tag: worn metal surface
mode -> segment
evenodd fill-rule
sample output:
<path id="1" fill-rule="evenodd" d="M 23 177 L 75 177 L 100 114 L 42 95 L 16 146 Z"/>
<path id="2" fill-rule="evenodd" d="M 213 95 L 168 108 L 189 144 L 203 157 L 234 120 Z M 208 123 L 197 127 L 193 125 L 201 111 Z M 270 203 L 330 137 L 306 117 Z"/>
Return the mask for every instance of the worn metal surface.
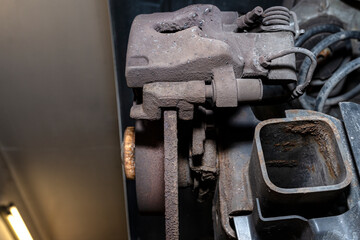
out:
<path id="1" fill-rule="evenodd" d="M 315 207 L 312 204 L 302 207 L 297 203 L 300 212 L 292 211 L 293 214 L 284 214 L 284 209 L 292 205 L 295 200 L 289 200 L 280 206 L 264 204 L 264 199 L 258 198 L 254 198 L 254 203 L 253 210 L 244 214 L 233 215 L 235 227 L 238 239 L 260 240 L 267 239 L 298 239 L 302 240 L 315 239 L 329 239 L 333 240 L 348 239 L 358 239 L 360 235 L 358 224 L 360 219 L 358 214 L 360 201 L 359 194 L 359 181 L 357 177 L 353 177 L 349 187 L 351 189 L 345 191 L 341 198 L 346 198 L 342 201 L 333 201 L 334 206 L 325 201 L 323 206 L 327 205 L 328 212 L 320 210 L 319 206 Z M 333 138 L 340 144 L 345 165 L 348 165 L 349 169 L 353 176 L 356 176 L 356 170 L 353 164 L 350 152 L 346 142 L 345 133 L 341 123 L 338 119 L 320 113 L 309 111 L 305 111 L 292 110 L 286 112 L 287 118 L 282 120 L 285 122 L 289 119 L 296 121 L 303 120 L 304 118 L 313 119 L 315 118 L 320 119 L 326 118 L 328 123 L 338 131 Z M 293 151 L 294 146 L 287 144 L 272 148 L 274 151 L 278 151 L 280 146 L 280 152 L 286 152 Z M 274 139 L 281 139 L 282 131 L 274 132 L 278 136 Z M 286 167 L 293 168 L 293 158 L 287 158 L 291 164 Z M 284 167 L 282 161 L 276 164 L 279 167 Z M 294 175 L 286 180 L 282 184 L 288 183 Z M 298 198 L 304 200 L 304 196 L 309 193 L 305 193 Z M 301 132 L 308 126 L 302 125 Z M 311 136 L 317 136 L 314 131 Z M 339 207 L 331 210 L 329 210 L 335 206 Z M 306 144 L 309 142 L 305 141 L 301 144 Z M 291 129 L 296 131 L 299 129 L 293 128 Z M 310 176 L 307 181 L 312 180 Z M 330 140 L 328 145 L 332 145 Z M 321 212 L 316 214 L 317 210 Z M 272 207 L 274 211 L 270 211 Z M 276 120 L 280 125 L 279 120 Z M 274 141 L 273 144 L 278 144 Z"/>
<path id="2" fill-rule="evenodd" d="M 338 119 L 323 113 L 313 111 L 301 110 L 286 110 L 286 117 L 290 118 L 295 117 L 304 116 L 312 117 L 316 116 L 321 117 L 325 117 L 335 125 L 337 130 L 339 134 L 336 138 L 341 142 L 343 154 L 346 156 L 344 159 L 350 167 L 353 177 L 349 187 L 349 191 L 347 193 L 347 203 L 349 208 L 354 207 L 360 199 L 359 179 L 356 170 L 356 165 L 352 156 L 350 147 L 347 140 L 346 134 L 343 123 Z"/>
<path id="3" fill-rule="evenodd" d="M 164 177 L 164 138 L 163 134 L 164 130 L 162 121 L 137 120 L 135 123 L 136 139 L 135 157 L 136 187 L 136 193 L 138 208 L 141 213 L 161 215 L 164 213 L 165 206 Z M 188 156 L 188 143 L 186 138 L 181 138 L 179 143 L 178 176 L 179 187 L 188 187 L 192 182 L 190 175 Z M 181 132 L 183 137 L 186 136 L 186 130 L 191 137 L 191 133 L 187 127 L 188 125 L 184 126 L 180 125 Z"/>
<path id="4" fill-rule="evenodd" d="M 236 238 L 235 230 L 231 225 L 231 217 L 239 215 L 245 215 L 251 212 L 253 208 L 252 194 L 249 184 L 248 168 L 251 154 L 253 132 L 256 125 L 258 123 L 249 107 L 244 107 L 234 111 L 228 111 L 217 113 L 216 125 L 219 126 L 218 133 L 218 154 L 219 174 L 217 186 L 217 193 L 214 199 L 214 206 L 213 217 L 216 234 L 214 239 L 232 239 Z"/>
<path id="5" fill-rule="evenodd" d="M 233 23 L 236 30 L 237 15 L 235 11 L 230 18 L 228 13 L 223 13 L 216 7 L 212 5 L 194 5 L 169 13 L 157 13 L 149 15 L 140 15 L 134 20 L 129 39 L 126 70 L 128 87 L 142 87 L 145 83 L 157 81 L 182 81 L 201 80 L 205 81 L 211 79 L 213 69 L 228 65 L 233 65 L 235 77 L 239 79 L 243 75 L 258 75 L 263 76 L 267 73 L 256 67 L 252 61 L 254 57 L 281 50 L 292 44 L 292 38 L 283 32 L 279 33 L 249 33 L 243 34 L 223 30 L 221 26 Z M 279 71 L 286 71 L 286 75 L 274 74 L 273 79 L 289 79 L 296 80 L 295 74 L 290 70 L 294 68 L 294 56 L 287 56 L 275 63 L 287 67 Z M 239 45 L 238 42 L 247 43 L 246 47 Z M 221 18 L 227 14 L 226 21 Z"/>
<path id="6" fill-rule="evenodd" d="M 177 120 L 177 111 L 165 111 L 164 114 L 164 168 L 165 190 L 165 218 L 166 240 L 174 240 L 179 239 L 179 220 L 178 197 L 178 151 Z"/>
<path id="7" fill-rule="evenodd" d="M 143 103 L 139 105 L 135 105 L 131 110 L 130 116 L 137 119 L 144 119 L 159 120 L 161 117 L 161 108 L 172 107 L 176 107 L 179 112 L 179 118 L 183 120 L 189 120 L 193 118 L 194 104 L 205 103 L 205 82 L 201 81 L 191 81 L 189 82 L 177 82 L 173 83 L 165 82 L 158 82 L 145 84 L 143 90 Z"/>
<path id="8" fill-rule="evenodd" d="M 329 212 L 322 212 L 318 215 L 314 214 L 319 208 L 312 208 L 310 204 L 299 213 L 303 216 L 295 215 L 287 215 L 282 212 L 285 208 L 291 205 L 292 201 L 288 201 L 279 208 L 273 205 L 274 211 L 269 211 L 269 206 L 263 204 L 260 198 L 254 199 L 254 210 L 249 214 L 242 216 L 235 216 L 234 221 L 238 239 L 250 239 L 255 240 L 262 239 L 298 239 L 302 240 L 313 239 L 357 239 L 359 235 L 359 231 L 357 224 L 359 220 L 358 211 L 359 197 L 358 178 L 354 177 L 350 184 L 350 191 L 345 191 L 346 198 L 346 202 L 335 201 L 340 209 L 334 209 Z M 328 123 L 332 123 L 338 132 L 335 137 L 342 145 L 342 153 L 345 157 L 344 162 L 347 163 L 353 176 L 356 176 L 355 170 L 348 147 L 346 144 L 345 133 L 340 121 L 332 117 L 320 113 L 309 111 L 305 111 L 291 110 L 286 113 L 287 119 L 318 118 L 324 118 L 328 119 Z M 311 209 L 313 217 L 304 214 Z M 287 143 L 285 148 L 290 147 Z"/>
<path id="9" fill-rule="evenodd" d="M 132 117 L 137 119 L 160 120 L 164 111 L 164 142 L 165 214 L 167 238 L 178 238 L 178 174 L 186 176 L 186 162 L 182 162 L 180 172 L 178 167 L 177 118 L 187 121 L 191 130 L 178 135 L 182 150 L 189 151 L 182 157 L 188 157 L 193 183 L 180 176 L 181 185 L 192 184 L 200 202 L 205 195 L 214 196 L 213 216 L 216 239 L 235 238 L 243 233 L 243 238 L 266 239 L 292 238 L 311 239 L 316 235 L 309 226 L 309 219 L 332 217 L 345 213 L 354 207 L 358 199 L 357 180 L 353 182 L 353 167 L 346 143 L 341 139 L 343 135 L 342 128 L 337 121 L 327 116 L 305 111 L 289 112 L 286 118 L 264 121 L 257 126 L 252 147 L 251 138 L 246 138 L 246 131 L 253 131 L 255 126 L 245 129 L 230 121 L 239 103 L 262 100 L 264 95 L 269 99 L 280 90 L 263 91 L 271 85 L 277 85 L 296 81 L 294 70 L 294 53 L 302 53 L 311 58 L 314 65 L 308 73 L 306 83 L 295 88 L 295 95 L 302 93 L 311 80 L 316 61 L 314 54 L 305 49 L 293 47 L 293 39 L 299 35 L 296 14 L 283 7 L 268 8 L 263 12 L 255 9 L 239 19 L 236 13 L 225 13 L 210 5 L 193 5 L 175 12 L 139 16 L 134 20 L 129 40 L 126 68 L 128 86 L 134 89 L 136 97 L 131 112 Z M 217 117 L 213 125 L 208 127 L 203 109 L 211 109 Z M 234 228 L 233 218 L 241 225 L 241 229 Z M 284 107 L 280 109 L 281 115 L 285 117 Z M 284 93 L 281 100 L 290 95 Z"/>
<path id="10" fill-rule="evenodd" d="M 206 129 L 206 127 L 204 121 L 205 115 L 202 111 L 198 111 L 197 115 L 193 122 L 192 127 L 192 143 L 191 154 L 194 155 L 202 155 L 204 152 L 204 144 L 206 137 L 205 133 Z"/>
<path id="11" fill-rule="evenodd" d="M 265 10 L 263 15 L 264 17 L 262 20 L 262 24 L 261 28 L 266 31 L 272 32 L 281 31 L 292 31 L 296 37 L 298 35 L 297 22 L 296 17 L 292 20 L 294 20 L 294 27 L 290 26 L 290 24 L 291 12 L 286 7 L 280 6 L 275 6 L 269 8 Z"/>
<path id="12" fill-rule="evenodd" d="M 220 171 L 218 183 L 219 199 L 218 198 L 219 204 L 218 213 L 219 223 L 226 234 L 228 238 L 235 238 L 235 229 L 232 228 L 230 222 L 231 221 L 230 216 L 243 215 L 252 211 L 253 207 L 251 189 L 248 183 L 249 181 L 248 170 L 250 158 L 251 146 L 251 142 L 238 142 L 224 149 L 220 149 L 219 156 L 219 171 Z"/>
<path id="13" fill-rule="evenodd" d="M 251 11 L 237 18 L 236 23 L 239 29 L 244 30 L 246 30 L 259 25 L 263 17 L 263 10 L 261 7 L 257 6 Z"/>
<path id="14" fill-rule="evenodd" d="M 259 79 L 236 79 L 237 84 L 237 101 L 240 102 L 260 101 L 263 97 L 263 85 L 261 80 Z"/>
<path id="15" fill-rule="evenodd" d="M 295 55 L 291 54 L 274 59 L 268 68 L 262 67 L 259 63 L 259 59 L 269 54 L 274 54 L 284 49 L 290 49 L 294 44 L 294 27 L 290 25 L 290 11 L 283 7 L 267 9 L 263 17 L 261 8 L 256 8 L 242 19 L 236 12 L 221 12 L 217 7 L 210 5 L 192 5 L 174 12 L 140 15 L 134 20 L 129 38 L 126 66 L 126 76 L 128 86 L 136 90 L 136 102 L 131 110 L 131 117 L 138 119 L 145 119 L 158 120 L 161 116 L 161 108 L 176 108 L 179 112 L 179 118 L 183 120 L 189 120 L 193 119 L 194 104 L 204 104 L 206 98 L 211 99 L 216 107 L 238 107 L 238 102 L 257 101 L 261 100 L 263 91 L 262 79 L 266 79 L 276 84 L 296 81 L 295 68 Z M 245 24 L 250 23 L 255 15 L 264 20 L 256 23 L 264 25 L 262 29 L 256 29 L 252 32 L 238 32 L 238 26 L 236 21 L 240 19 Z M 282 20 L 284 13 L 289 15 L 286 21 Z"/>
<path id="16" fill-rule="evenodd" d="M 352 174 L 347 156 L 344 152 L 339 133 L 333 123 L 326 118 L 315 116 L 300 117 L 268 120 L 261 123 L 257 126 L 255 132 L 253 149 L 249 173 L 254 196 L 259 199 L 261 205 L 267 216 L 280 215 L 300 215 L 310 218 L 322 216 L 331 209 L 333 203 L 338 201 L 352 180 Z"/>
<path id="17" fill-rule="evenodd" d="M 164 150 L 163 125 L 161 121 L 155 121 L 137 120 L 135 124 L 136 137 L 135 160 L 136 184 L 136 192 L 139 211 L 145 213 L 164 213 Z"/>

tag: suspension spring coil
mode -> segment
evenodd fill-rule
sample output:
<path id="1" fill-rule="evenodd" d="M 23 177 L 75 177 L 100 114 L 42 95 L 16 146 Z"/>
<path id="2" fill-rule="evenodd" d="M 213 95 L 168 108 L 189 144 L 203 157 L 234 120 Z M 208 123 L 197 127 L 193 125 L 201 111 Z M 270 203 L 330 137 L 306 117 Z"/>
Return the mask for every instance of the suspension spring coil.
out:
<path id="1" fill-rule="evenodd" d="M 296 39 L 299 34 L 299 28 L 298 26 L 296 14 L 291 11 L 285 7 L 279 6 L 274 6 L 276 7 L 271 7 L 267 9 L 263 12 L 262 26 L 261 27 L 263 31 L 275 32 L 278 31 L 290 31 L 294 33 Z M 292 16 L 294 22 L 294 26 L 292 27 L 290 23 L 291 22 L 291 18 Z"/>

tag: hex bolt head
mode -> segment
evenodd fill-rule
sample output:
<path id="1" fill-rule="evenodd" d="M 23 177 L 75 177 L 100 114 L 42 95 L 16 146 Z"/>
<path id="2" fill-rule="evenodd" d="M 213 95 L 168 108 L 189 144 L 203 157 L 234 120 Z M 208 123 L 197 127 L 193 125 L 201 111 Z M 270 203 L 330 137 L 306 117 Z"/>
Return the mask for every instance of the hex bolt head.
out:
<path id="1" fill-rule="evenodd" d="M 124 133 L 123 148 L 123 154 L 122 154 L 125 173 L 127 179 L 135 180 L 135 128 L 133 127 L 127 127 Z"/>

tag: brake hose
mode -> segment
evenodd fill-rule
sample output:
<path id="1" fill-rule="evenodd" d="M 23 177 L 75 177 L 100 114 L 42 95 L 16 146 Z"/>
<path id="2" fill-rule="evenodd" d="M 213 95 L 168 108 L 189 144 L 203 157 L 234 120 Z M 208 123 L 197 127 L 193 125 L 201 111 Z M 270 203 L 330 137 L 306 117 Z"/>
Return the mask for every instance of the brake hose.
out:
<path id="1" fill-rule="evenodd" d="M 359 68 L 360 68 L 360 57 L 350 62 L 345 66 L 339 69 L 333 74 L 331 78 L 329 78 L 321 89 L 315 101 L 315 110 L 318 111 L 322 112 L 325 104 L 326 100 L 334 87 L 346 76 L 355 70 Z"/>
<path id="2" fill-rule="evenodd" d="M 311 50 L 313 54 L 318 55 L 322 50 L 339 41 L 345 40 L 348 39 L 360 39 L 360 31 L 342 31 L 344 32 L 339 32 L 331 35 L 326 38 L 320 42 Z M 306 58 L 303 62 L 300 68 L 299 78 L 298 79 L 300 85 L 306 81 L 307 81 L 307 74 L 305 75 L 307 67 L 308 69 L 310 65 L 310 60 Z M 312 109 L 311 102 L 311 97 L 304 94 L 299 100 L 302 105 L 303 108 L 308 109 Z"/>
<path id="3" fill-rule="evenodd" d="M 312 28 L 308 30 L 296 40 L 295 47 L 301 47 L 304 43 L 304 42 L 313 36 L 319 33 L 334 33 L 338 32 L 342 30 L 338 25 L 330 24 L 327 24 L 323 25 L 319 25 Z"/>

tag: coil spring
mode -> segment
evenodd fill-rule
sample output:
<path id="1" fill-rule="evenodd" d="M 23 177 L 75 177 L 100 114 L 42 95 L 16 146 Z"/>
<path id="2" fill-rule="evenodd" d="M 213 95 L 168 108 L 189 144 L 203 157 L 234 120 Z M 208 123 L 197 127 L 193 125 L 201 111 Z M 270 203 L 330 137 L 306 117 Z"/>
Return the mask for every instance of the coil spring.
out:
<path id="1" fill-rule="evenodd" d="M 296 14 L 285 7 L 279 6 L 274 6 L 276 7 L 271 7 L 267 9 L 263 12 L 263 17 L 261 29 L 265 31 L 271 32 L 282 31 L 289 31 L 293 33 L 296 40 L 296 38 L 304 31 L 299 29 L 299 27 Z M 294 23 L 291 27 L 290 20 L 292 16 Z"/>
<path id="2" fill-rule="evenodd" d="M 285 25 L 289 26 L 290 24 L 290 17 L 291 15 L 289 10 L 285 7 L 279 6 L 274 6 L 276 7 L 271 7 L 265 10 L 263 15 L 264 17 L 262 21 L 262 24 L 265 26 L 281 25 Z"/>

